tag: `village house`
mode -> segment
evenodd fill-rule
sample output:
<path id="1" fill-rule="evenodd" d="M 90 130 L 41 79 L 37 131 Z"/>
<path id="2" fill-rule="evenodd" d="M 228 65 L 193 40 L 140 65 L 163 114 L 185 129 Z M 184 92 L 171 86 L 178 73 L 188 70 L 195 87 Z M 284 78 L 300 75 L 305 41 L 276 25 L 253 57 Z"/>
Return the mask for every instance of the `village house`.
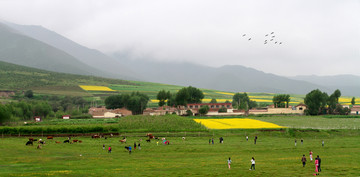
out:
<path id="1" fill-rule="evenodd" d="M 64 115 L 63 114 L 62 119 L 70 119 L 70 115 Z"/>
<path id="2" fill-rule="evenodd" d="M 182 115 L 179 112 L 178 108 L 177 107 L 163 106 L 162 107 L 152 108 L 148 108 L 143 111 L 143 115 L 159 116 L 160 115 L 172 114 L 174 113 L 178 115 Z"/>
<path id="3" fill-rule="evenodd" d="M 349 114 L 355 115 L 359 115 L 360 113 L 360 105 L 354 105 L 351 109 L 351 113 Z"/>
<path id="4" fill-rule="evenodd" d="M 41 117 L 39 116 L 34 116 L 35 123 L 36 122 L 40 122 L 41 121 Z"/>
<path id="5" fill-rule="evenodd" d="M 112 118 L 125 116 L 132 115 L 132 113 L 131 111 L 124 108 L 114 109 L 106 109 L 106 107 L 102 106 L 104 107 L 93 107 L 89 108 L 89 114 L 92 115 L 93 118 Z"/>

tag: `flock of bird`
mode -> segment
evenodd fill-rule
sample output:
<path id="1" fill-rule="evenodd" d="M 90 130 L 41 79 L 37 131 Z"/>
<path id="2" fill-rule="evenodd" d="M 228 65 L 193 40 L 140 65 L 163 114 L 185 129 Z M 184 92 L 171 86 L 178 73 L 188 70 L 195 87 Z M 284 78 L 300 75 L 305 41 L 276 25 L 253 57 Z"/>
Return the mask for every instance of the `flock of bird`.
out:
<path id="1" fill-rule="evenodd" d="M 274 32 L 269 33 L 271 34 L 265 34 L 265 38 L 264 43 L 265 44 L 271 43 L 281 45 L 282 43 L 283 42 L 279 42 L 275 40 L 275 36 L 276 37 L 274 33 Z M 241 36 L 245 38 L 248 36 L 245 34 L 244 34 Z M 253 39 L 250 37 L 249 36 L 248 41 L 250 41 Z"/>

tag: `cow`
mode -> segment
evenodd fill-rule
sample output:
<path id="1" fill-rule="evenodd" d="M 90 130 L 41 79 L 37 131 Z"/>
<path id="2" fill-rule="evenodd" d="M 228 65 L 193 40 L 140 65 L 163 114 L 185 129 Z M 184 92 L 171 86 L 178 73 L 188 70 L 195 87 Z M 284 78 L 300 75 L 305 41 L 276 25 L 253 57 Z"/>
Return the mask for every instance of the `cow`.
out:
<path id="1" fill-rule="evenodd" d="M 77 142 L 82 143 L 82 141 L 80 140 Z"/>
<path id="2" fill-rule="evenodd" d="M 26 144 L 26 146 L 31 145 L 33 145 L 33 141 L 27 141 Z"/>
<path id="3" fill-rule="evenodd" d="M 151 140 L 149 139 L 147 139 L 146 142 L 151 142 Z"/>
<path id="4" fill-rule="evenodd" d="M 155 137 L 150 133 L 149 133 L 145 136 L 148 136 L 149 139 L 154 139 Z"/>
<path id="5" fill-rule="evenodd" d="M 62 143 L 70 143 L 70 141 L 68 140 L 66 140 Z"/>
<path id="6" fill-rule="evenodd" d="M 41 144 L 46 144 L 44 143 L 46 142 L 41 139 L 39 139 L 38 143 Z"/>
<path id="7" fill-rule="evenodd" d="M 54 141 L 58 144 L 62 142 L 59 141 Z"/>
<path id="8" fill-rule="evenodd" d="M 53 136 L 47 136 L 47 139 L 53 139 Z"/>
<path id="9" fill-rule="evenodd" d="M 120 143 L 126 143 L 126 138 L 118 141 L 122 142 Z"/>
<path id="10" fill-rule="evenodd" d="M 34 141 L 34 138 L 29 138 L 29 141 Z"/>
<path id="11" fill-rule="evenodd" d="M 78 142 L 78 140 L 72 140 L 73 143 Z"/>
<path id="12" fill-rule="evenodd" d="M 125 146 L 125 149 L 128 150 L 129 150 L 129 146 Z"/>
<path id="13" fill-rule="evenodd" d="M 98 135 L 92 135 L 92 138 L 100 138 L 100 136 Z"/>

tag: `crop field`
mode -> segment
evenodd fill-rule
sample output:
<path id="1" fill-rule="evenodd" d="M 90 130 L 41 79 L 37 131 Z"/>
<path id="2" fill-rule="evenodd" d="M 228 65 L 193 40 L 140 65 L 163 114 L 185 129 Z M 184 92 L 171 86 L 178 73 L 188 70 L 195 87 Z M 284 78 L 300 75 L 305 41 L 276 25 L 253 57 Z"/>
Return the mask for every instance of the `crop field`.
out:
<path id="1" fill-rule="evenodd" d="M 46 140 L 46 144 L 40 149 L 36 149 L 37 143 L 33 146 L 25 146 L 26 137 L 16 138 L 1 138 L 0 143 L 0 176 L 287 176 L 311 176 L 314 172 L 314 162 L 310 162 L 308 153 L 311 149 L 315 156 L 319 155 L 322 160 L 320 176 L 359 176 L 360 146 L 359 136 L 331 136 L 315 137 L 317 133 L 304 134 L 303 139 L 305 143 L 301 144 L 299 138 L 296 148 L 294 144 L 295 137 L 288 137 L 279 133 L 275 136 L 271 134 L 252 131 L 239 134 L 219 134 L 204 137 L 188 136 L 182 141 L 181 135 L 174 137 L 165 137 L 171 145 L 163 145 L 161 140 L 157 146 L 157 140 L 153 140 L 149 143 L 145 141 L 146 136 L 127 136 L 127 144 L 122 144 L 118 141 L 121 137 L 94 139 L 87 137 L 72 137 L 83 142 L 71 144 L 65 143 L 55 143 L 55 141 L 65 141 L 66 137 L 57 137 L 53 140 Z M 124 146 L 133 145 L 134 142 L 141 143 L 141 150 L 137 149 L 130 155 Z M 256 171 L 250 171 L 250 160 L 253 156 L 256 161 Z M 304 153 L 308 161 L 305 167 L 302 167 L 300 160 Z M 232 160 L 231 170 L 227 166 L 227 160 L 230 156 Z M 259 136 L 256 144 L 252 143 L 255 135 Z M 218 140 L 219 136 L 224 138 L 224 143 L 220 144 Z M 209 144 L 209 138 L 214 138 L 215 144 Z M 108 146 L 112 146 L 112 153 L 107 152 Z M 246 135 L 250 136 L 248 141 L 244 140 Z M 326 146 L 320 146 L 323 139 Z M 104 144 L 106 149 L 101 149 Z"/>
<path id="2" fill-rule="evenodd" d="M 83 85 L 79 85 L 79 88 L 80 86 L 83 90 L 90 91 L 116 91 L 109 88 L 110 87 L 100 86 L 84 85 Z"/>
<path id="3" fill-rule="evenodd" d="M 246 119 L 230 118 L 228 119 L 195 119 L 193 120 L 199 123 L 200 123 L 210 129 L 251 129 L 270 128 L 286 128 L 272 123 L 267 122 L 251 119 Z"/>

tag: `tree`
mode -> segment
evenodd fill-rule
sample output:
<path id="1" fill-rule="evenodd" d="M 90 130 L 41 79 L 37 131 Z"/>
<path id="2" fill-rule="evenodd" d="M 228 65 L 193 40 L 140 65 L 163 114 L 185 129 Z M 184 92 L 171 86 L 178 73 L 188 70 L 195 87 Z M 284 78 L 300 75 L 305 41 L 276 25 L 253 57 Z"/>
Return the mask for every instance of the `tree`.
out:
<path id="1" fill-rule="evenodd" d="M 11 115 L 6 106 L 1 104 L 0 102 L 0 126 L 4 124 L 3 123 L 10 119 Z"/>
<path id="2" fill-rule="evenodd" d="M 160 90 L 162 91 L 159 91 L 157 95 L 157 99 L 159 100 L 159 106 L 161 106 L 165 105 L 166 99 L 167 101 L 170 97 L 170 92 L 166 92 L 165 90 Z"/>
<path id="3" fill-rule="evenodd" d="M 213 99 L 211 99 L 210 103 L 217 103 L 217 101 L 214 97 Z"/>
<path id="4" fill-rule="evenodd" d="M 48 116 L 51 113 L 52 109 L 50 105 L 46 102 L 39 102 L 35 104 L 33 108 L 33 111 L 36 116 L 40 116 L 44 118 Z"/>
<path id="5" fill-rule="evenodd" d="M 338 90 L 335 90 L 333 94 L 330 95 L 330 98 L 329 96 L 327 102 L 329 110 L 329 114 L 334 114 L 337 108 L 337 105 L 340 103 L 338 102 L 340 95 L 341 97 L 341 93 L 340 90 L 336 89 Z"/>
<path id="6" fill-rule="evenodd" d="M 182 105 L 186 106 L 189 103 L 201 103 L 201 101 L 204 97 L 204 95 L 202 91 L 201 90 L 191 86 L 185 88 L 183 88 L 178 91 L 176 95 L 175 100 L 177 105 Z"/>
<path id="7" fill-rule="evenodd" d="M 225 103 L 232 103 L 228 100 L 226 100 Z"/>
<path id="8" fill-rule="evenodd" d="M 176 102 L 175 97 L 176 99 L 176 94 L 172 94 L 169 92 L 168 91 L 169 97 L 167 101 L 167 105 L 170 106 L 176 106 L 177 105 Z"/>
<path id="9" fill-rule="evenodd" d="M 217 111 L 220 113 L 226 113 L 227 112 L 227 108 L 226 107 L 222 107 Z"/>
<path id="10" fill-rule="evenodd" d="M 31 90 L 27 90 L 24 94 L 25 97 L 29 98 L 33 98 L 33 91 Z"/>
<path id="11" fill-rule="evenodd" d="M 128 94 L 122 94 L 120 95 L 114 95 L 110 96 L 105 99 L 105 104 L 107 109 L 113 109 L 122 108 L 126 106 L 130 97 Z"/>
<path id="12" fill-rule="evenodd" d="M 235 106 L 237 109 L 248 110 L 249 108 L 250 99 L 249 98 L 247 94 L 248 93 L 237 93 L 233 96 L 233 100 L 232 104 L 234 108 Z"/>
<path id="13" fill-rule="evenodd" d="M 355 105 L 355 97 L 352 97 L 351 104 L 354 105 Z"/>
<path id="14" fill-rule="evenodd" d="M 327 94 L 324 92 L 322 92 L 318 89 L 314 90 L 313 90 L 305 96 L 304 103 L 307 105 L 306 114 L 313 115 L 319 115 L 325 106 L 326 106 L 326 102 L 328 98 Z"/>
<path id="15" fill-rule="evenodd" d="M 290 101 L 290 95 L 286 94 L 278 94 L 280 95 L 276 95 L 274 96 L 272 101 L 273 101 L 275 109 L 276 108 L 283 107 L 283 108 L 286 107 L 287 109 Z M 286 106 L 285 104 L 286 102 Z"/>
<path id="16" fill-rule="evenodd" d="M 256 108 L 258 106 L 256 101 L 254 101 L 250 100 L 249 105 L 249 109 Z"/>
<path id="17" fill-rule="evenodd" d="M 143 110 L 145 110 L 147 106 L 148 100 L 149 102 L 149 97 L 147 95 L 137 92 L 133 92 L 130 96 L 130 97 L 126 104 L 127 109 L 128 109 L 135 115 L 144 113 L 143 112 Z"/>
<path id="18" fill-rule="evenodd" d="M 203 106 L 199 109 L 199 113 L 202 115 L 203 115 L 207 114 L 210 108 L 208 107 L 210 106 L 205 105 Z"/>

